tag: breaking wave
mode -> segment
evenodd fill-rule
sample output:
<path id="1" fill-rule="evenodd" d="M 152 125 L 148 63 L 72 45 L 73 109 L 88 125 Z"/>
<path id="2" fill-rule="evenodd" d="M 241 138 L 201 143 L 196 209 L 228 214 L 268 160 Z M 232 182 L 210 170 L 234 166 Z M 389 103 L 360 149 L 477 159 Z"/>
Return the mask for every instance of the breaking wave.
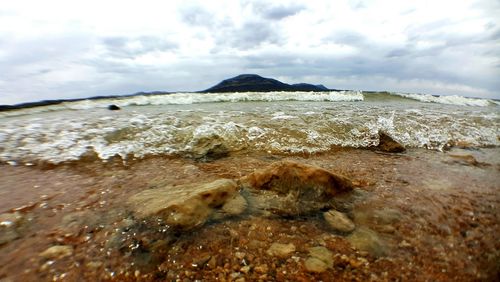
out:
<path id="1" fill-rule="evenodd" d="M 500 146 L 500 113 L 493 107 L 468 107 L 450 106 L 442 107 L 435 104 L 417 103 L 333 103 L 294 101 L 285 102 L 273 101 L 264 103 L 205 103 L 182 106 L 174 105 L 158 107 L 149 106 L 114 112 L 101 109 L 38 113 L 33 115 L 0 119 L 0 161 L 15 163 L 35 163 L 39 161 L 55 163 L 78 160 L 90 155 L 106 160 L 118 155 L 121 159 L 140 158 L 150 155 L 175 155 L 197 158 L 218 150 L 230 152 L 241 150 L 254 150 L 275 153 L 310 153 L 327 151 L 336 146 L 349 147 L 368 147 L 378 145 L 378 130 L 385 130 L 398 141 L 408 147 L 440 150 L 451 145 L 472 146 Z"/>
<path id="2" fill-rule="evenodd" d="M 499 105 L 495 101 L 487 99 L 476 98 L 472 98 L 455 95 L 445 96 L 435 96 L 427 94 L 400 93 L 395 92 L 389 94 L 394 95 L 414 100 L 421 102 L 430 103 L 434 103 L 451 105 L 466 106 L 475 106 L 479 107 L 494 106 Z"/>
<path id="3" fill-rule="evenodd" d="M 285 92 L 278 91 L 274 92 L 244 92 L 222 93 L 175 93 L 148 95 L 141 95 L 106 99 L 89 99 L 71 102 L 66 102 L 59 104 L 4 112 L 0 112 L 0 117 L 30 114 L 50 111 L 69 110 L 82 110 L 108 107 L 111 103 L 121 107 L 133 106 L 164 105 L 184 105 L 206 103 L 241 102 L 263 102 L 286 101 L 310 101 L 317 102 L 321 101 L 332 102 L 340 102 L 363 101 L 363 95 L 361 91 L 342 91 L 320 92 Z"/>

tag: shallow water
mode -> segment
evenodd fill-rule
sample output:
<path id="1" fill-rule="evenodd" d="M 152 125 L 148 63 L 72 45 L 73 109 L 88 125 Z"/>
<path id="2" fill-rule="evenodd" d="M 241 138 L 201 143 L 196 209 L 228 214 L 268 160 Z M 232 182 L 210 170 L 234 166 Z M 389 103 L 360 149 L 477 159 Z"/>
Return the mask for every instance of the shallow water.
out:
<path id="1" fill-rule="evenodd" d="M 290 155 L 241 151 L 209 162 L 177 157 L 153 157 L 124 164 L 120 161 L 105 163 L 94 161 L 55 166 L 16 166 L 2 165 L 0 172 L 0 212 L 10 214 L 16 211 L 23 218 L 16 223 L 16 237 L 1 246 L 0 277 L 16 281 L 49 280 L 157 280 L 174 279 L 235 280 L 243 277 L 247 280 L 377 280 L 410 280 L 415 281 L 438 280 L 452 281 L 495 280 L 499 272 L 500 246 L 499 189 L 500 151 L 496 147 L 470 150 L 456 149 L 443 153 L 414 148 L 403 154 L 389 154 L 361 149 L 339 149 L 320 154 Z M 356 225 L 353 237 L 335 232 L 326 226 L 319 213 L 296 217 L 263 217 L 250 212 L 228 220 L 210 222 L 196 229 L 185 232 L 174 231 L 136 220 L 125 203 L 129 197 L 141 191 L 165 186 L 204 182 L 222 178 L 237 179 L 282 158 L 318 166 L 351 178 L 357 192 L 345 211 Z M 311 273 L 304 266 L 310 247 L 323 246 L 332 252 L 333 267 L 324 273 Z M 295 251 L 286 257 L 278 258 L 268 254 L 267 250 L 275 242 L 295 245 Z M 69 246 L 66 255 L 47 255 L 42 252 L 55 245 Z"/>
<path id="2" fill-rule="evenodd" d="M 410 96 L 403 94 L 345 93 L 209 94 L 183 94 L 87 101 L 0 113 L 0 279 L 15 281 L 61 280 L 162 281 L 167 280 L 274 281 L 349 281 L 356 280 L 465 281 L 498 279 L 500 255 L 500 196 L 500 114 L 498 104 L 488 100 L 458 97 Z M 336 197 L 334 207 L 356 226 L 354 231 L 336 231 L 328 225 L 321 204 L 301 215 L 269 216 L 258 203 L 238 215 L 214 218 L 195 228 L 183 230 L 148 219 L 140 219 L 128 201 L 135 195 L 146 190 L 165 189 L 174 191 L 183 184 L 201 184 L 223 178 L 238 180 L 279 160 L 289 160 L 316 166 L 347 177 L 356 188 L 346 196 Z M 392 154 L 376 151 L 381 130 L 409 149 L 404 153 Z M 121 111 L 107 111 L 106 106 L 111 103 L 121 105 Z M 286 254 L 276 256 L 275 246 L 287 249 Z M 330 267 L 315 272 L 322 264 Z M 320 263 L 317 256 L 328 259 Z"/>

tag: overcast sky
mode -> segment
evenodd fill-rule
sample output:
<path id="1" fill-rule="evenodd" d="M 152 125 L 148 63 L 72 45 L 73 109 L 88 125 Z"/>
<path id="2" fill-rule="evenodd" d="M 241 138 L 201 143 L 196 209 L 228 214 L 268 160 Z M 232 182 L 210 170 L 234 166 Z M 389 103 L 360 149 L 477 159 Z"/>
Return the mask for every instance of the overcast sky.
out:
<path id="1" fill-rule="evenodd" d="M 380 90 L 500 98 L 500 0 L 390 1 L 377 0 L 341 1 L 334 0 L 280 1 L 221 0 L 215 1 L 118 1 L 16 0 L 2 2 L 0 6 L 0 104 L 10 104 L 47 99 L 70 98 L 134 93 L 140 91 L 189 91 L 206 89 L 224 79 L 243 73 L 253 73 L 275 78 L 288 83 L 309 82 L 339 89 Z"/>

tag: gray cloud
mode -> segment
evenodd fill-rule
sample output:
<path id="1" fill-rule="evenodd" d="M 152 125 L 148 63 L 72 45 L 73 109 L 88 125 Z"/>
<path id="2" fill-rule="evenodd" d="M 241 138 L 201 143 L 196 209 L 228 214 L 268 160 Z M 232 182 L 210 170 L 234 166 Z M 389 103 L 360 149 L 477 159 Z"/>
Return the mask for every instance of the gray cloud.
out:
<path id="1" fill-rule="evenodd" d="M 178 48 L 178 44 L 161 38 L 149 36 L 142 36 L 140 37 L 106 37 L 102 39 L 102 43 L 105 47 L 110 55 L 114 57 L 123 58 L 131 58 L 148 53 L 156 51 L 170 51 L 174 50 Z"/>
<path id="2" fill-rule="evenodd" d="M 302 11 L 306 9 L 305 6 L 297 4 L 281 5 L 273 5 L 268 2 L 264 3 L 265 2 L 257 2 L 253 4 L 253 8 L 256 14 L 261 16 L 265 19 L 272 20 L 280 20 L 297 14 Z"/>
<path id="3" fill-rule="evenodd" d="M 188 24 L 196 26 L 211 26 L 215 23 L 214 20 L 214 16 L 201 5 L 194 5 L 189 5 L 180 7 L 179 11 L 182 21 Z"/>
<path id="4" fill-rule="evenodd" d="M 404 91 L 405 85 L 413 85 L 406 91 L 422 91 L 431 89 L 433 94 L 454 94 L 452 85 L 467 86 L 462 94 L 500 96 L 500 52 L 498 48 L 500 37 L 498 19 L 493 15 L 500 11 L 500 4 L 493 1 L 479 0 L 472 7 L 478 16 L 472 18 L 470 29 L 461 29 L 468 18 L 445 16 L 431 22 L 416 20 L 399 28 L 392 26 L 400 40 L 389 39 L 383 25 L 374 33 L 360 21 L 354 20 L 346 24 L 349 18 L 331 20 L 328 15 L 322 15 L 313 4 L 285 1 L 278 4 L 261 1 L 240 1 L 233 7 L 211 6 L 195 1 L 179 4 L 163 19 L 153 18 L 153 23 L 138 31 L 132 25 L 130 33 L 120 25 L 117 31 L 110 28 L 98 33 L 92 28 L 87 29 L 73 25 L 64 25 L 67 30 L 55 29 L 40 35 L 30 29 L 23 37 L 11 32 L 0 35 L 0 104 L 52 98 L 67 98 L 161 90 L 169 91 L 206 89 L 221 80 L 242 73 L 257 73 L 268 77 L 285 78 L 291 83 L 298 82 L 323 83 L 332 88 L 344 88 L 392 90 Z M 352 13 L 376 13 L 381 19 L 385 16 L 368 1 L 348 1 Z M 418 6 L 400 10 L 400 16 L 417 17 L 423 12 Z M 413 86 L 414 81 L 447 86 L 434 88 Z M 6 21 L 12 16 L 0 19 Z"/>

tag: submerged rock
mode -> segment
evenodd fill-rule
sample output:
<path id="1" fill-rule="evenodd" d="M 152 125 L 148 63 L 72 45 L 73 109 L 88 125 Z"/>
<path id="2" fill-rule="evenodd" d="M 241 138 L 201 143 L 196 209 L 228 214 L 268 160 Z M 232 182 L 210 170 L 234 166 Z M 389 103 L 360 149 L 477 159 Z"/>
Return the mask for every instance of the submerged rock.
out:
<path id="1" fill-rule="evenodd" d="M 50 247 L 38 255 L 46 259 L 57 259 L 69 256 L 73 254 L 73 248 L 72 246 L 62 245 L 58 245 Z"/>
<path id="2" fill-rule="evenodd" d="M 143 191 L 129 198 L 128 203 L 137 218 L 143 219 L 154 218 L 170 226 L 187 229 L 202 225 L 211 218 L 215 211 L 221 209 L 231 200 L 237 199 L 238 187 L 235 181 L 228 179 L 221 179 L 209 183 L 199 184 L 198 183 L 175 186 L 167 186 L 163 188 L 152 189 Z M 226 211 L 235 213 L 240 210 L 234 207 L 226 207 Z"/>
<path id="3" fill-rule="evenodd" d="M 305 268 L 309 271 L 312 272 L 320 273 L 325 271 L 329 268 L 333 267 L 333 261 L 332 252 L 326 248 L 322 246 L 309 248 L 309 258 L 306 259 L 304 263 Z"/>
<path id="4" fill-rule="evenodd" d="M 0 214 L 0 245 L 8 243 L 20 237 L 17 229 L 23 219 L 22 215 L 18 212 L 13 213 L 8 213 Z"/>
<path id="5" fill-rule="evenodd" d="M 396 141 L 390 136 L 386 133 L 380 130 L 379 135 L 379 145 L 376 147 L 383 152 L 398 153 L 406 151 L 406 149 L 403 145 Z"/>
<path id="6" fill-rule="evenodd" d="M 353 188 L 351 181 L 344 176 L 338 175 L 321 168 L 313 166 L 290 161 L 281 161 L 272 164 L 268 167 L 254 172 L 240 179 L 241 186 L 249 192 L 248 197 L 254 208 L 280 215 L 286 216 L 290 216 L 309 213 L 332 205 L 331 200 L 336 196 L 352 190 Z"/>
<path id="7" fill-rule="evenodd" d="M 340 212 L 333 209 L 323 213 L 323 216 L 325 220 L 331 228 L 335 230 L 340 232 L 347 233 L 352 232 L 355 228 L 355 224 L 348 218 L 346 214 Z"/>
<path id="8" fill-rule="evenodd" d="M 296 250 L 295 246 L 291 243 L 287 244 L 275 243 L 274 242 L 268 250 L 267 249 L 267 254 L 273 256 L 281 258 L 285 258 L 287 257 Z"/>
<path id="9" fill-rule="evenodd" d="M 387 248 L 384 242 L 378 237 L 377 233 L 367 228 L 358 228 L 346 238 L 354 247 L 362 251 L 365 251 L 376 257 L 383 256 L 387 254 Z"/>

